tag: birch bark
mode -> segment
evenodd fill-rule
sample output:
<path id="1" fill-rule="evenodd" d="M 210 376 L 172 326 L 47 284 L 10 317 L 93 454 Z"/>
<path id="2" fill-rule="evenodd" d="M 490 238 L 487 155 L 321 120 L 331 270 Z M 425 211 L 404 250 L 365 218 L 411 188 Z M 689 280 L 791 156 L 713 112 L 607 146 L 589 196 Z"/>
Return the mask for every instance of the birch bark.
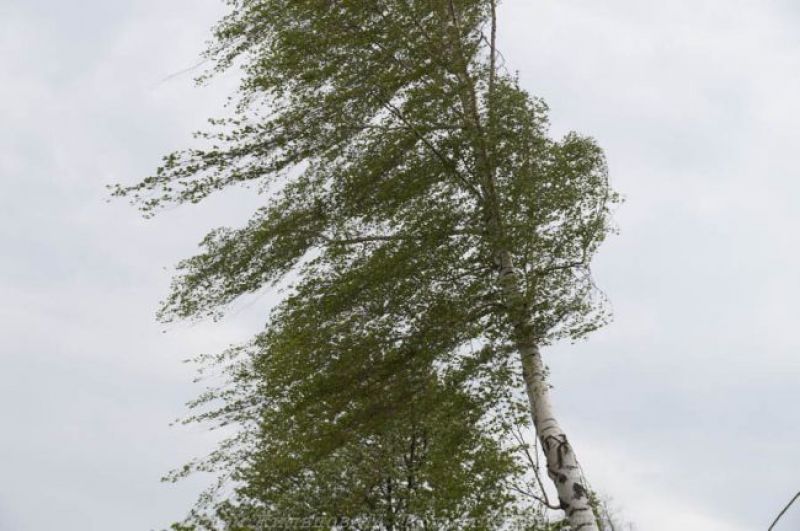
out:
<path id="1" fill-rule="evenodd" d="M 516 346 L 521 358 L 523 373 L 532 419 L 545 456 L 549 476 L 557 488 L 560 504 L 573 531 L 599 531 L 591 505 L 590 492 L 583 479 L 577 459 L 565 433 L 555 419 L 544 367 L 535 332 L 511 253 L 503 249 L 506 240 L 496 186 L 491 144 L 495 126 L 494 99 L 497 51 L 496 47 L 497 1 L 491 0 L 490 73 L 488 88 L 488 132 L 482 123 L 475 82 L 470 74 L 461 44 L 461 31 L 458 12 L 454 0 L 448 0 L 447 13 L 441 12 L 454 33 L 452 52 L 455 59 L 455 73 L 463 85 L 460 96 L 465 113 L 465 126 L 475 131 L 476 142 L 474 147 L 480 172 L 483 176 L 482 184 L 486 230 L 497 250 L 496 257 L 500 272 L 499 280 L 514 331 Z"/>
<path id="2" fill-rule="evenodd" d="M 548 473 L 556 488 L 560 504 L 573 531 L 599 531 L 591 504 L 590 491 L 584 480 L 574 451 L 566 435 L 556 419 L 546 378 L 546 371 L 533 327 L 527 314 L 519 283 L 518 276 L 510 253 L 502 253 L 501 258 L 500 282 L 514 327 L 516 345 L 521 358 L 524 382 L 533 423 L 544 454 Z"/>

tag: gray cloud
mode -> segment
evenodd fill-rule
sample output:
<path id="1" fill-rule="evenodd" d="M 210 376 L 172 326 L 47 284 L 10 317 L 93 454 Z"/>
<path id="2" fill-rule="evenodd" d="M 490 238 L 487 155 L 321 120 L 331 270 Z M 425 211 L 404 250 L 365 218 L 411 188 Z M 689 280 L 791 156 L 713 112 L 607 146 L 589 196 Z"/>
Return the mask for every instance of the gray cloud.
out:
<path id="1" fill-rule="evenodd" d="M 628 199 L 617 215 L 623 235 L 610 243 L 598 262 L 597 277 L 616 307 L 616 323 L 584 345 L 556 347 L 551 362 L 559 398 L 579 441 L 594 441 L 587 465 L 599 487 L 615 495 L 643 529 L 763 529 L 784 498 L 797 489 L 796 464 L 800 458 L 797 383 L 800 372 L 793 305 L 800 293 L 795 228 L 798 224 L 796 165 L 793 160 L 794 126 L 800 114 L 796 94 L 800 48 L 794 26 L 777 4 L 708 1 L 647 4 L 619 0 L 610 2 L 534 3 L 508 9 L 507 55 L 527 86 L 552 104 L 555 130 L 573 128 L 594 134 L 607 149 L 615 182 Z M 579 384 L 594 383 L 595 396 L 580 396 Z M 791 530 L 800 515 L 784 525 Z"/>
<path id="2" fill-rule="evenodd" d="M 510 69 L 519 71 L 524 85 L 551 105 L 555 133 L 576 129 L 597 137 L 607 149 L 615 184 L 628 198 L 617 217 L 622 233 L 603 250 L 596 269 L 598 280 L 615 305 L 616 322 L 584 344 L 558 346 L 548 351 L 557 402 L 591 479 L 646 531 L 762 529 L 798 487 L 800 370 L 795 303 L 800 298 L 796 151 L 800 46 L 795 5 L 785 2 L 700 0 L 652 4 L 631 1 L 507 2 L 502 11 L 503 48 Z M 240 304 L 236 317 L 217 324 L 177 325 L 164 334 L 151 316 L 170 279 L 167 267 L 190 253 L 208 227 L 242 222 L 258 202 L 248 193 L 226 193 L 200 208 L 180 209 L 146 222 L 123 204 L 107 204 L 104 184 L 146 176 L 164 152 L 187 144 L 190 132 L 219 111 L 233 80 L 223 80 L 209 88 L 193 89 L 190 73 L 164 79 L 195 64 L 208 28 L 223 10 L 214 0 L 63 3 L 52 0 L 13 1 L 0 4 L 0 68 L 7 82 L 0 84 L 0 175 L 5 186 L 0 198 L 0 293 L 4 340 L 0 349 L 0 415 L 5 421 L 0 447 L 0 529 L 45 530 L 157 529 L 185 513 L 205 479 L 169 487 L 157 483 L 161 474 L 210 448 L 216 437 L 199 429 L 169 429 L 167 423 L 183 413 L 182 403 L 196 394 L 191 369 L 180 360 L 249 336 L 272 299 L 265 295 Z M 787 531 L 800 525 L 798 512 L 783 526 Z"/>

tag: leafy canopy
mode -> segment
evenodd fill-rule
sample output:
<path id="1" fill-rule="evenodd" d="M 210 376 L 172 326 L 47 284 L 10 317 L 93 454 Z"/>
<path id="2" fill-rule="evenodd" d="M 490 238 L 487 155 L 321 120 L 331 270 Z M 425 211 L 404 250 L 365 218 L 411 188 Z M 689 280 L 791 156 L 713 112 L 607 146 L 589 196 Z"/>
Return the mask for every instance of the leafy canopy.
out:
<path id="1" fill-rule="evenodd" d="M 498 248 L 512 255 L 521 281 L 520 305 L 541 343 L 582 337 L 604 323 L 607 316 L 590 274 L 589 262 L 611 227 L 608 213 L 618 199 L 609 186 L 603 153 L 592 139 L 572 133 L 557 141 L 547 136 L 547 108 L 496 65 L 491 0 L 229 0 L 230 12 L 217 27 L 209 53 L 219 71 L 239 65 L 244 73 L 232 118 L 211 121 L 211 131 L 199 134 L 201 146 L 169 155 L 155 174 L 132 186 L 118 186 L 113 193 L 132 198 L 147 216 L 170 204 L 195 203 L 229 186 L 252 185 L 265 195 L 265 203 L 244 227 L 215 229 L 203 240 L 201 253 L 179 264 L 179 273 L 159 314 L 164 321 L 220 315 L 240 296 L 289 279 L 291 293 L 272 314 L 266 331 L 245 347 L 232 350 L 231 386 L 206 398 L 223 406 L 197 418 L 243 426 L 242 435 L 211 458 L 232 468 L 241 502 L 280 512 L 320 498 L 331 511 L 343 511 L 351 494 L 368 500 L 375 487 L 362 465 L 382 454 L 382 480 L 392 476 L 398 459 L 423 433 L 433 437 L 421 481 L 468 513 L 502 506 L 507 492 L 500 488 L 489 505 L 468 498 L 479 491 L 491 492 L 492 478 L 515 474 L 487 419 L 517 416 L 519 378 L 511 367 L 513 325 L 496 277 Z M 334 479 L 344 468 L 360 479 L 349 492 Z M 452 477 L 439 477 L 438 467 L 446 467 Z M 246 458 L 234 466 L 231 455 Z"/>

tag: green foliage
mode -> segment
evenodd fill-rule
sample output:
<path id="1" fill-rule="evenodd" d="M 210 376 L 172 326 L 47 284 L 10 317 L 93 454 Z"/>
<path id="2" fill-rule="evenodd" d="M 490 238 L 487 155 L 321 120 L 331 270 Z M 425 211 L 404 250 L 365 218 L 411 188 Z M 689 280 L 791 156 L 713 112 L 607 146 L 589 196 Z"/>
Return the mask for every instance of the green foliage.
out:
<path id="1" fill-rule="evenodd" d="M 230 384 L 199 399 L 196 420 L 239 426 L 241 432 L 196 468 L 225 471 L 237 486 L 235 496 L 212 504 L 215 515 L 199 512 L 193 520 L 236 530 L 235 519 L 275 514 L 348 516 L 380 515 L 381 522 L 414 515 L 483 516 L 522 509 L 505 486 L 520 476 L 504 438 L 508 423 L 520 421 L 520 378 L 513 359 L 513 314 L 497 283 L 498 252 L 509 252 L 517 267 L 522 292 L 514 311 L 525 313 L 540 343 L 581 338 L 604 323 L 607 316 L 588 269 L 591 258 L 611 229 L 609 213 L 618 197 L 609 189 L 604 156 L 592 139 L 572 133 L 557 141 L 547 136 L 547 108 L 497 68 L 491 28 L 493 4 L 490 0 L 229 0 L 230 14 L 218 25 L 209 54 L 221 71 L 238 64 L 244 73 L 233 119 L 211 121 L 212 132 L 198 134 L 204 147 L 168 155 L 155 175 L 132 186 L 117 186 L 114 195 L 131 197 L 147 216 L 166 205 L 197 202 L 232 185 L 253 184 L 266 195 L 266 203 L 243 228 L 217 228 L 202 241 L 203 252 L 183 262 L 159 316 L 164 320 L 219 316 L 238 297 L 286 279 L 295 279 L 288 296 L 272 313 L 266 331 L 247 345 L 226 352 Z M 391 484 L 393 503 L 385 502 Z"/>

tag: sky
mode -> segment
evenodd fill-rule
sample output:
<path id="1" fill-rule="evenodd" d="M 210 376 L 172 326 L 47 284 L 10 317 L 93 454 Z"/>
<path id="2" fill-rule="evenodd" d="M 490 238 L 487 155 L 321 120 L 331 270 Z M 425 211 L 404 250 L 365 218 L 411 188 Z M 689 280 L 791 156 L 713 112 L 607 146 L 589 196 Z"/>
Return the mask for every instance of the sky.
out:
<path id="1" fill-rule="evenodd" d="M 800 5 L 786 0 L 675 0 L 669 3 L 628 0 L 506 0 L 500 11 L 500 43 L 508 70 L 518 72 L 523 86 L 550 104 L 553 135 L 575 130 L 595 137 L 607 152 L 613 184 L 627 199 L 615 215 L 620 232 L 604 246 L 595 264 L 596 281 L 612 301 L 616 320 L 585 343 L 559 345 L 544 351 L 551 370 L 554 401 L 589 479 L 641 531 L 763 531 L 800 485 L 800 341 L 796 332 L 800 294 L 800 168 L 797 164 L 800 112 Z M 223 193 L 198 206 L 173 209 L 146 221 L 123 201 L 108 202 L 107 184 L 134 181 L 149 174 L 167 151 L 187 146 L 208 117 L 225 115 L 221 106 L 236 84 L 230 77 L 199 88 L 193 82 L 209 28 L 225 11 L 219 0 L 81 0 L 0 0 L 0 301 L 0 531 L 124 531 L 161 529 L 185 514 L 209 477 L 199 477 L 174 485 L 159 482 L 161 475 L 212 448 L 218 436 L 200 427 L 169 426 L 202 388 L 192 383 L 194 369 L 182 360 L 246 339 L 261 326 L 275 297 L 268 293 L 241 301 L 231 316 L 218 323 L 159 325 L 153 315 L 169 284 L 173 264 L 194 252 L 201 237 L 214 226 L 243 224 L 262 199 L 245 190 Z M 800 529 L 800 507 L 778 529 Z"/>

